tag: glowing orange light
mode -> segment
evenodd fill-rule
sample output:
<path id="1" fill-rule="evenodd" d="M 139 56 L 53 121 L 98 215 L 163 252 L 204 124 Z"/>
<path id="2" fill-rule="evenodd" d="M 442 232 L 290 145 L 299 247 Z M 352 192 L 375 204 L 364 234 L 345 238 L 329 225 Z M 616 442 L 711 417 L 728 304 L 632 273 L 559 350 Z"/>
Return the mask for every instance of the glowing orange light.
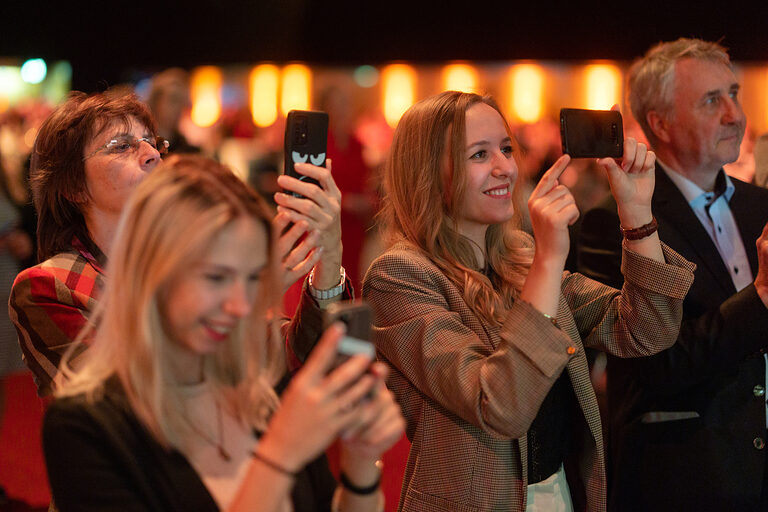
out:
<path id="1" fill-rule="evenodd" d="M 277 119 L 278 113 L 277 105 L 278 99 L 279 70 L 276 66 L 268 64 L 265 64 L 254 67 L 249 76 L 250 109 L 253 121 L 256 126 L 265 127 L 272 125 Z"/>
<path id="2" fill-rule="evenodd" d="M 305 110 L 309 109 L 310 103 L 311 72 L 308 67 L 300 64 L 292 64 L 285 67 L 282 74 L 281 109 L 284 116 L 292 109 Z"/>
<path id="3" fill-rule="evenodd" d="M 520 121 L 526 123 L 533 123 L 537 121 L 541 118 L 544 108 L 544 72 L 538 65 L 530 64 L 520 64 L 511 69 L 510 76 L 510 87 L 512 111 L 515 118 Z"/>
<path id="4" fill-rule="evenodd" d="M 382 75 L 383 109 L 386 122 L 392 127 L 395 127 L 401 116 L 415 101 L 415 94 L 416 74 L 413 68 L 404 64 L 392 64 L 383 69 Z"/>
<path id="5" fill-rule="evenodd" d="M 222 74 L 219 68 L 212 66 L 204 66 L 198 68 L 192 73 L 190 85 L 190 93 L 192 102 L 191 119 L 197 126 L 206 127 L 213 125 L 219 118 L 221 114 L 221 96 Z"/>
<path id="6" fill-rule="evenodd" d="M 621 78 L 621 72 L 616 66 L 608 64 L 599 64 L 595 65 L 589 65 L 585 69 L 586 108 L 602 110 L 608 110 L 615 104 L 620 104 Z"/>
<path id="7" fill-rule="evenodd" d="M 443 90 L 451 90 L 473 93 L 477 93 L 477 72 L 472 66 L 465 64 L 453 64 L 445 67 L 442 74 L 443 78 Z"/>

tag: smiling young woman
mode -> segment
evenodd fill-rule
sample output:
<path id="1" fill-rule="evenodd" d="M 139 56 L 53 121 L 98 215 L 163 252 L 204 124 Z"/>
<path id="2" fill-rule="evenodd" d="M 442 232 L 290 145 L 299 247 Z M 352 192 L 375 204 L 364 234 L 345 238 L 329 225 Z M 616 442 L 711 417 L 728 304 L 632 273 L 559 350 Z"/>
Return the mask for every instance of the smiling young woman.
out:
<path id="1" fill-rule="evenodd" d="M 569 191 L 557 181 L 570 159 L 565 155 L 546 173 L 527 201 L 536 242 L 516 227 L 516 169 L 508 125 L 492 98 L 450 91 L 417 103 L 403 115 L 397 128 L 385 173 L 386 206 L 383 215 L 391 247 L 368 269 L 362 293 L 376 311 L 375 340 L 379 356 L 391 369 L 390 385 L 403 408 L 412 444 L 400 504 L 403 511 L 515 510 L 605 510 L 606 502 L 605 466 L 598 408 L 583 348 L 590 347 L 627 357 L 650 355 L 673 344 L 680 325 L 682 299 L 693 279 L 691 264 L 661 244 L 651 228 L 625 241 L 624 264 L 628 284 L 620 291 L 563 270 L 569 247 L 568 228 L 580 214 Z M 653 188 L 654 154 L 632 139 L 626 139 L 621 167 L 611 159 L 602 159 L 620 209 L 622 225 L 632 234 L 651 221 L 650 199 Z"/>

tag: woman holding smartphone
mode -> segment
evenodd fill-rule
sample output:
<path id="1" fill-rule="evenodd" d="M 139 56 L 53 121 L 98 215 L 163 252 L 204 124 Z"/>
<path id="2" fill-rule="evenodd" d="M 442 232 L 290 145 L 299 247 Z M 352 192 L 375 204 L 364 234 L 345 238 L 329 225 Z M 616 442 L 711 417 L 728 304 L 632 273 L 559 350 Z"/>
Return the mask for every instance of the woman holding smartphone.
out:
<path id="1" fill-rule="evenodd" d="M 262 201 L 226 168 L 208 158 L 189 156 L 172 156 L 141 183 L 127 205 L 116 235 L 109 264 L 110 276 L 88 350 L 70 368 L 71 349 L 57 378 L 56 397 L 45 416 L 43 436 L 46 461 L 54 500 L 60 510 L 260 510 L 328 510 L 333 497 L 333 510 L 376 511 L 384 509 L 376 460 L 402 433 L 403 421 L 398 407 L 382 382 L 387 370 L 367 358 L 359 355 L 331 372 L 342 327 L 330 328 L 279 400 L 271 386 L 285 371 L 282 343 L 269 314 L 281 291 L 278 258 L 272 257 L 270 215 Z M 313 462 L 335 438 L 342 436 L 342 484 L 337 488 L 324 463 Z"/>
<path id="2" fill-rule="evenodd" d="M 379 357 L 392 369 L 389 383 L 404 411 L 411 447 L 399 509 L 407 511 L 606 510 L 606 489 L 603 444 L 597 401 L 591 386 L 584 347 L 590 347 L 627 357 L 650 355 L 675 343 L 682 312 L 682 299 L 693 280 L 692 265 L 659 242 L 650 205 L 653 188 L 654 154 L 632 139 L 625 140 L 623 161 L 602 158 L 618 206 L 625 235 L 623 266 L 627 282 L 621 292 L 563 270 L 569 247 L 568 228 L 579 216 L 572 195 L 557 179 L 570 160 L 564 155 L 544 175 L 527 201 L 536 241 L 517 229 L 515 202 L 517 171 L 509 128 L 495 103 L 488 97 L 449 91 L 423 101 L 410 108 L 399 121 L 385 173 L 386 204 L 383 217 L 391 246 L 370 266 L 362 292 L 376 311 L 375 340 Z"/>

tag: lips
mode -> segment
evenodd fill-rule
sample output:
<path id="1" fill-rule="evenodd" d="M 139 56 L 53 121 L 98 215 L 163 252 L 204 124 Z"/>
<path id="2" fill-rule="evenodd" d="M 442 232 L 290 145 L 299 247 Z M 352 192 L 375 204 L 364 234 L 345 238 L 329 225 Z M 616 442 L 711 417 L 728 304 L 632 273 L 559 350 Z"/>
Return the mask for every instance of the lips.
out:
<path id="1" fill-rule="evenodd" d="M 509 189 L 509 185 L 503 185 L 498 187 L 497 187 L 484 191 L 483 193 L 490 196 L 495 197 L 504 197 L 508 196 L 510 191 Z"/>
<path id="2" fill-rule="evenodd" d="M 232 326 L 226 325 L 217 325 L 208 323 L 204 323 L 203 326 L 208 334 L 213 340 L 218 341 L 223 341 L 227 339 L 232 329 Z"/>

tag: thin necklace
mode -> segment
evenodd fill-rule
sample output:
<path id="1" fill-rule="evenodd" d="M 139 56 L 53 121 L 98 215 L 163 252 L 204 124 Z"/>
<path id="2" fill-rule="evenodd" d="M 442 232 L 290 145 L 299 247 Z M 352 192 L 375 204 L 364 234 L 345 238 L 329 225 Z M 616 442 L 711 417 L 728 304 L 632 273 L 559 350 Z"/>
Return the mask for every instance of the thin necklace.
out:
<path id="1" fill-rule="evenodd" d="M 223 421 L 219 403 L 215 398 L 214 401 L 216 408 L 218 428 L 218 441 L 210 437 L 204 432 L 197 428 L 186 416 L 186 414 L 182 415 L 185 421 L 194 433 L 210 444 L 216 447 L 219 455 L 225 462 L 231 462 L 231 456 L 223 445 Z"/>

